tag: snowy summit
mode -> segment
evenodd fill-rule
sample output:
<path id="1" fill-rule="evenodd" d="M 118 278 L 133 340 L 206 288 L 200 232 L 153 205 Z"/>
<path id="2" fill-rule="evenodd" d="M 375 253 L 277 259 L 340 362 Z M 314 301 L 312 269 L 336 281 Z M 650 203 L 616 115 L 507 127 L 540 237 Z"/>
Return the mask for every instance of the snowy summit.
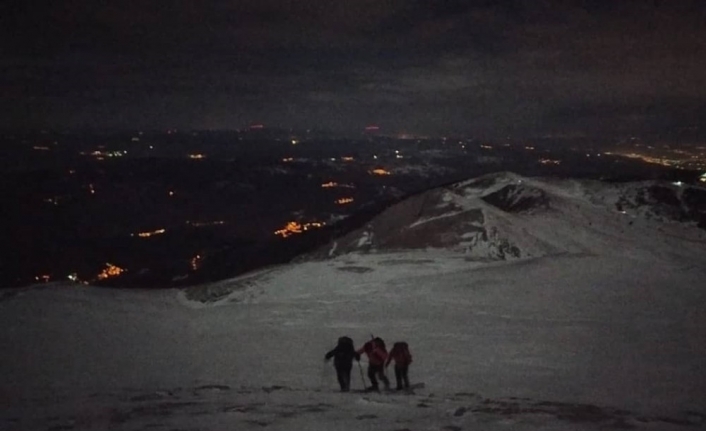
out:
<path id="1" fill-rule="evenodd" d="M 0 367 L 0 430 L 226 430 L 584 430 L 617 429 L 677 430 L 706 428 L 706 288 L 706 191 L 692 186 L 653 182 L 611 184 L 589 181 L 527 178 L 501 172 L 424 192 L 388 208 L 363 227 L 290 264 L 187 290 L 114 290 L 58 284 L 2 291 L 0 298 Z M 350 393 L 339 393 L 334 367 L 323 358 L 341 336 L 351 337 L 357 350 L 374 334 L 388 342 L 406 341 L 414 358 L 408 372 L 414 391 L 364 392 L 366 359 L 353 364 Z M 391 366 L 386 373 L 395 381 Z"/>

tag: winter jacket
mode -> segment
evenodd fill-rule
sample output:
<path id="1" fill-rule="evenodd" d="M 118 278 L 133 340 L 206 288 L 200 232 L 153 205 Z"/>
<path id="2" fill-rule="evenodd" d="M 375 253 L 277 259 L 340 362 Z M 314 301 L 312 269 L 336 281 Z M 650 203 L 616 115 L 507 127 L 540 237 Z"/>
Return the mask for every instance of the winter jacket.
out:
<path id="1" fill-rule="evenodd" d="M 360 361 L 360 354 L 355 350 L 353 345 L 348 343 L 339 343 L 335 348 L 330 351 L 325 355 L 325 359 L 328 360 L 332 357 L 334 358 L 334 366 L 338 368 L 343 367 L 351 367 L 353 359 Z"/>
<path id="2" fill-rule="evenodd" d="M 407 366 L 412 363 L 412 356 L 410 352 L 406 343 L 400 343 L 402 342 L 394 344 L 392 349 L 389 353 L 385 366 L 388 366 L 393 359 L 396 366 Z"/>
<path id="3" fill-rule="evenodd" d="M 357 350 L 357 354 L 366 353 L 367 355 L 369 364 L 373 366 L 383 366 L 387 357 L 387 352 L 383 347 L 378 345 L 372 341 L 368 341 L 362 348 Z"/>

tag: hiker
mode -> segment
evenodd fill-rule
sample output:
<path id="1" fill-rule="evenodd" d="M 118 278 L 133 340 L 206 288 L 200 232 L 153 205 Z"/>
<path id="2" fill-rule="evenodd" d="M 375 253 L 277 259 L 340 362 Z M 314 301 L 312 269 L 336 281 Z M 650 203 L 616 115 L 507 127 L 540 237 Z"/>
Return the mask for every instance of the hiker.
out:
<path id="1" fill-rule="evenodd" d="M 325 356 L 325 361 L 330 360 L 333 356 L 338 381 L 342 392 L 348 392 L 350 389 L 350 377 L 353 359 L 360 361 L 360 354 L 355 351 L 353 341 L 350 337 L 344 336 L 339 338 L 336 347 L 330 351 Z"/>
<path id="2" fill-rule="evenodd" d="M 377 337 L 372 340 L 365 343 L 363 347 L 357 351 L 358 354 L 365 352 L 368 358 L 368 376 L 372 385 L 368 390 L 379 391 L 377 377 L 384 383 L 386 390 L 389 390 L 390 384 L 384 372 L 384 364 L 387 357 L 387 353 L 384 341 L 379 337 Z"/>
<path id="3" fill-rule="evenodd" d="M 396 390 L 406 389 L 410 388 L 408 373 L 409 366 L 412 361 L 412 354 L 409 352 L 408 343 L 404 342 L 395 342 L 390 352 L 384 367 L 388 366 L 393 359 L 395 363 Z"/>

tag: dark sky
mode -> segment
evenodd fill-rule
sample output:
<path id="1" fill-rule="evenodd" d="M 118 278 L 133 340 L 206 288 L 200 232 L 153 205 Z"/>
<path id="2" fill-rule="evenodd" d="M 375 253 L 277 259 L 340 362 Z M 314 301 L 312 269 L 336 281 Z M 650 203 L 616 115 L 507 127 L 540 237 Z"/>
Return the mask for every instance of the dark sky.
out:
<path id="1" fill-rule="evenodd" d="M 318 127 L 341 131 L 358 131 L 371 122 L 381 125 L 383 131 L 435 134 L 466 133 L 489 136 L 561 134 L 642 133 L 706 125 L 706 2 L 702 0 L 582 0 L 145 0 L 11 0 L 0 5 L 0 32 L 2 97 L 0 127 L 216 128 L 233 130 L 254 121 L 281 127 Z"/>

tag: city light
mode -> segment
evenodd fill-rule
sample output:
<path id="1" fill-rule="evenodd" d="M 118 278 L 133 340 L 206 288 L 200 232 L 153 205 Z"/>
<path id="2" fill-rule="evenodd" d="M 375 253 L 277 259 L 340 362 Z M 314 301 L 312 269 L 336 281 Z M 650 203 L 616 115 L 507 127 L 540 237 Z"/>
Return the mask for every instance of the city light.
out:
<path id="1" fill-rule="evenodd" d="M 200 160 L 205 158 L 207 157 L 203 154 L 199 153 L 194 153 L 196 154 L 189 154 L 188 157 L 189 159 Z"/>
<path id="2" fill-rule="evenodd" d="M 203 257 L 199 254 L 197 254 L 191 259 L 190 264 L 191 268 L 193 271 L 197 271 L 201 266 Z"/>
<path id="3" fill-rule="evenodd" d="M 605 154 L 610 155 L 615 155 L 627 158 L 634 159 L 638 159 L 651 164 L 656 164 L 664 166 L 670 166 L 668 167 L 674 166 L 675 162 L 673 161 L 662 158 L 648 156 L 640 154 L 634 153 L 621 153 L 605 152 Z"/>
<path id="4" fill-rule="evenodd" d="M 706 168 L 706 155 L 701 152 L 694 151 L 691 147 L 689 150 L 680 150 L 670 149 L 665 153 L 661 152 L 657 154 L 653 151 L 649 154 L 645 154 L 633 152 L 606 152 L 603 154 L 618 156 L 642 161 L 646 163 L 655 164 L 680 169 L 702 169 Z"/>
<path id="5" fill-rule="evenodd" d="M 341 198 L 335 201 L 335 203 L 339 205 L 344 205 L 350 203 L 351 203 L 355 200 L 352 198 Z"/>
<path id="6" fill-rule="evenodd" d="M 351 184 L 338 183 L 333 181 L 329 181 L 331 182 L 324 183 L 320 186 L 323 188 L 343 188 L 356 189 L 355 185 Z"/>
<path id="7" fill-rule="evenodd" d="M 106 263 L 106 267 L 97 275 L 97 280 L 103 280 L 114 277 L 120 276 L 122 273 L 127 271 L 127 270 L 119 267 L 110 263 Z"/>
<path id="8" fill-rule="evenodd" d="M 374 175 L 383 176 L 391 175 L 391 172 L 381 168 L 377 168 L 370 171 L 369 172 Z"/>
<path id="9" fill-rule="evenodd" d="M 188 221 L 187 219 L 186 224 L 190 225 L 194 227 L 204 227 L 213 226 L 224 225 L 226 222 L 222 220 L 212 221 L 202 222 L 198 222 Z"/>
<path id="10" fill-rule="evenodd" d="M 136 235 L 141 238 L 146 238 L 157 235 L 163 234 L 167 231 L 164 228 L 156 230 L 147 232 L 141 232 Z M 132 237 L 135 234 L 131 234 Z"/>
<path id="11" fill-rule="evenodd" d="M 274 234 L 285 238 L 295 234 L 300 234 L 313 228 L 320 228 L 326 225 L 324 222 L 312 222 L 303 224 L 295 221 L 291 221 L 293 222 L 288 222 L 284 228 L 275 231 Z"/>
<path id="12" fill-rule="evenodd" d="M 121 150 L 113 151 L 108 151 L 96 150 L 89 153 L 83 152 L 78 153 L 81 155 L 89 156 L 96 158 L 96 160 L 104 160 L 105 158 L 109 158 L 122 157 L 127 154 L 127 151 L 119 151 Z"/>

